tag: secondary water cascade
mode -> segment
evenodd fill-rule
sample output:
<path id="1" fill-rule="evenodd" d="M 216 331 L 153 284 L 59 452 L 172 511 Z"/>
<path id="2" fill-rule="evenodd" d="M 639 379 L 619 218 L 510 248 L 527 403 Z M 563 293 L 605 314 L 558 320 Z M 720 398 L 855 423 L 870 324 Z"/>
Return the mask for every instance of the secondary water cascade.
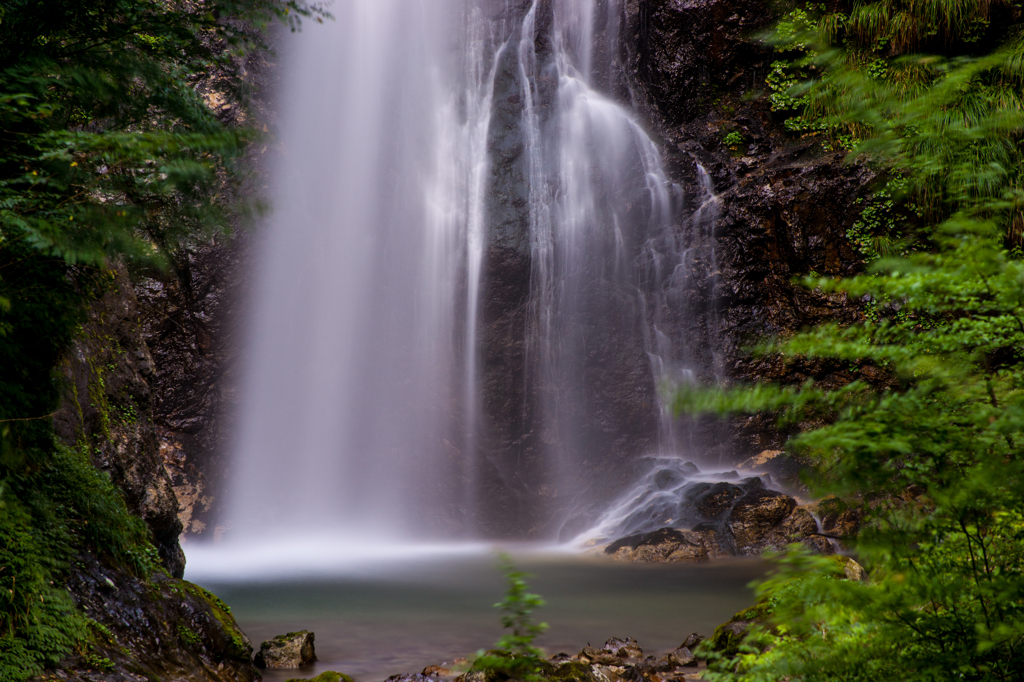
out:
<path id="1" fill-rule="evenodd" d="M 618 42 L 624 11 L 621 0 L 339 0 L 330 8 L 336 19 L 286 39 L 273 172 L 273 213 L 263 231 L 241 393 L 227 514 L 233 537 L 303 532 L 335 535 L 357 542 L 501 537 L 564 538 L 586 527 L 626 480 L 628 462 L 644 455 L 692 455 L 697 447 L 660 404 L 660 384 L 691 380 L 701 362 L 691 343 L 695 269 L 707 264 L 718 200 L 707 176 L 689 211 L 683 190 L 668 179 L 658 147 L 628 107 L 629 93 Z"/>

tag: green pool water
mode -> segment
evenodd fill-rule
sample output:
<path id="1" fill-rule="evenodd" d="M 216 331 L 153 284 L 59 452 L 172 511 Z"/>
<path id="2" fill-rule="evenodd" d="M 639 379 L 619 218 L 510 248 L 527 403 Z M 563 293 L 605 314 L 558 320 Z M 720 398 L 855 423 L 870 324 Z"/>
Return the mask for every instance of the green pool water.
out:
<path id="1" fill-rule="evenodd" d="M 492 606 L 503 597 L 505 585 L 492 551 L 465 555 L 391 557 L 331 576 L 322 571 L 315 577 L 250 577 L 236 582 L 221 575 L 189 577 L 215 592 L 232 607 L 234 615 L 255 646 L 277 634 L 303 629 L 315 631 L 318 664 L 299 671 L 267 671 L 264 678 L 271 682 L 294 677 L 310 677 L 327 669 L 347 673 L 360 682 L 377 682 L 395 673 L 418 672 L 427 665 L 445 663 L 489 647 L 502 635 L 498 610 Z M 753 560 L 718 561 L 700 565 L 632 565 L 567 553 L 528 552 L 515 555 L 515 564 L 531 573 L 530 590 L 543 596 L 548 603 L 535 614 L 551 627 L 537 642 L 549 653 L 574 653 L 587 644 L 599 645 L 611 637 L 635 637 L 646 653 L 659 654 L 678 645 L 692 631 L 709 636 L 715 627 L 754 601 L 748 583 L 765 573 L 765 563 Z"/>

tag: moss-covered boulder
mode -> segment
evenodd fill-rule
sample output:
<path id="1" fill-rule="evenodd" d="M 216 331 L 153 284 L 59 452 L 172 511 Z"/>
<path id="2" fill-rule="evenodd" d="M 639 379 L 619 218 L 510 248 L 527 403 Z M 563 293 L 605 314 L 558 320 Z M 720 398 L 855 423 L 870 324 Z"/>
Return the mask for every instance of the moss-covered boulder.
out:
<path id="1" fill-rule="evenodd" d="M 252 646 L 237 625 L 227 605 L 212 593 L 198 585 L 172 578 L 160 570 L 144 579 L 88 555 L 79 555 L 68 577 L 67 588 L 77 608 L 91 626 L 88 638 L 58 666 L 65 678 L 105 682 L 142 679 L 184 682 L 255 682 L 260 676 L 252 664 Z M 52 679 L 49 672 L 40 679 Z"/>
<path id="2" fill-rule="evenodd" d="M 709 649 L 727 657 L 735 656 L 739 650 L 739 646 L 753 625 L 766 623 L 772 612 L 772 607 L 769 601 L 763 601 L 758 604 L 735 614 L 730 620 L 717 628 L 711 638 L 702 644 L 701 649 Z"/>
<path id="3" fill-rule="evenodd" d="M 594 674 L 592 666 L 578 661 L 566 661 L 555 665 L 554 669 L 545 677 L 553 682 L 598 682 L 598 677 Z"/>
<path id="4" fill-rule="evenodd" d="M 316 662 L 315 645 L 315 636 L 313 632 L 304 630 L 280 635 L 261 643 L 260 650 L 256 655 L 254 662 L 259 668 L 296 668 Z"/>

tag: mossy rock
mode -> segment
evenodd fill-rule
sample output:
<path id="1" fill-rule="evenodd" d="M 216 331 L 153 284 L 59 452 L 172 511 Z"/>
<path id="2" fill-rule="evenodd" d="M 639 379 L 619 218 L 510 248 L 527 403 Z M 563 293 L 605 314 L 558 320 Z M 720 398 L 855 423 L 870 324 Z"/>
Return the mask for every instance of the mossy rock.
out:
<path id="1" fill-rule="evenodd" d="M 833 577 L 854 581 L 863 581 L 867 580 L 867 572 L 861 565 L 852 559 L 842 555 L 836 554 L 828 557 L 836 566 L 836 571 Z"/>
<path id="2" fill-rule="evenodd" d="M 571 661 L 560 664 L 549 673 L 544 674 L 544 678 L 557 682 L 596 682 L 596 678 L 590 666 L 577 661 Z"/>
<path id="3" fill-rule="evenodd" d="M 734 657 L 739 651 L 739 646 L 745 637 L 751 625 L 766 622 L 774 609 L 768 601 L 763 601 L 734 615 L 728 622 L 721 625 L 717 628 L 711 638 L 701 645 L 702 648 L 707 648 L 727 657 Z"/>
<path id="4" fill-rule="evenodd" d="M 325 671 L 313 678 L 294 678 L 286 680 L 286 682 L 354 682 L 352 678 L 345 674 L 332 671 Z"/>
<path id="5" fill-rule="evenodd" d="M 506 651 L 496 650 L 489 650 L 481 657 L 475 660 L 467 675 L 467 679 L 470 675 L 482 675 L 484 682 L 504 682 L 510 680 L 520 679 L 518 665 L 526 662 L 517 659 L 521 658 Z M 549 678 L 557 669 L 549 662 L 539 658 L 536 662 L 536 671 L 542 678 Z"/>
<path id="6" fill-rule="evenodd" d="M 228 638 L 227 655 L 237 659 L 251 660 L 253 653 L 253 647 L 237 624 L 228 605 L 210 591 L 196 584 L 181 580 L 174 583 L 177 588 L 198 600 L 206 604 L 210 612 L 223 628 L 224 635 Z"/>

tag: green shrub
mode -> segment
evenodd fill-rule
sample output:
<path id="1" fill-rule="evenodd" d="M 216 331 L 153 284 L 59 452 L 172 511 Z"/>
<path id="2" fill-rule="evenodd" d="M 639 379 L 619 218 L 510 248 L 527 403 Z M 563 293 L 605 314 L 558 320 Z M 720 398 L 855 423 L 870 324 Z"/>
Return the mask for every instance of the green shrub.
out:
<path id="1" fill-rule="evenodd" d="M 539 673 L 545 665 L 542 651 L 533 645 L 534 639 L 548 628 L 547 623 L 534 623 L 532 616 L 534 609 L 544 605 L 544 600 L 538 595 L 529 593 L 525 579 L 529 574 L 516 569 L 509 555 L 502 553 L 499 558 L 499 567 L 506 576 L 507 588 L 504 600 L 494 605 L 502 611 L 502 626 L 511 632 L 501 637 L 496 644 L 495 649 L 487 652 L 479 652 L 471 669 L 490 673 L 489 677 L 510 678 L 520 680 L 540 680 Z"/>

